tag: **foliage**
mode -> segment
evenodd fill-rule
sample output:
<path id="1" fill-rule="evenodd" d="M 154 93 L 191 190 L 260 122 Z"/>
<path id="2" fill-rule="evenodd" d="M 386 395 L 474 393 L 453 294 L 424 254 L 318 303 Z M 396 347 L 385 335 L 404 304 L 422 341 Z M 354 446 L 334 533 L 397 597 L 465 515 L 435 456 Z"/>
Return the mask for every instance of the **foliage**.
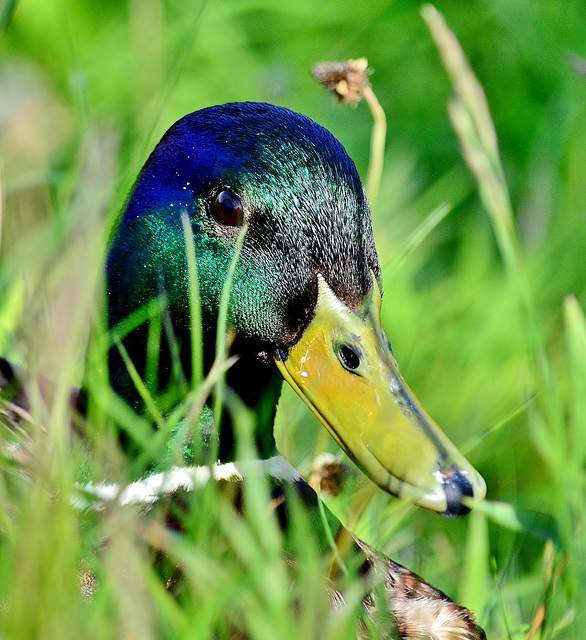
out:
<path id="1" fill-rule="evenodd" d="M 0 637 L 93 637 L 188 638 L 225 637 L 231 620 L 223 614 L 245 615 L 253 637 L 353 637 L 358 595 L 350 593 L 347 613 L 331 613 L 318 578 L 321 561 L 301 515 L 289 545 L 304 562 L 293 587 L 279 558 L 280 533 L 262 509 L 264 486 L 250 490 L 257 507 L 242 524 L 214 488 L 190 496 L 183 536 L 161 529 L 164 506 L 146 522 L 132 509 L 80 514 L 71 504 L 76 479 L 125 481 L 168 453 L 163 437 L 151 437 L 146 423 L 110 394 L 105 381 L 101 267 L 107 241 L 128 189 L 151 148 L 174 119 L 203 106 L 237 100 L 265 100 L 298 110 L 326 126 L 345 144 L 364 178 L 367 172 L 371 118 L 365 104 L 355 109 L 335 104 L 310 77 L 315 62 L 365 56 L 375 71 L 370 80 L 388 119 L 386 158 L 373 221 L 385 284 L 384 323 L 405 376 L 427 408 L 487 479 L 489 503 L 456 522 L 397 503 L 352 473 L 341 495 L 328 502 L 356 533 L 475 610 L 490 639 L 527 638 L 533 623 L 544 638 L 582 638 L 586 606 L 584 462 L 586 453 L 586 239 L 585 4 L 571 1 L 445 2 L 439 6 L 484 89 L 498 144 L 474 79 L 451 56 L 447 36 L 428 7 L 424 16 L 435 26 L 431 37 L 417 3 L 294 2 L 267 0 L 160 0 L 119 2 L 5 0 L 0 11 L 0 131 L 2 238 L 0 249 L 0 352 L 33 372 L 31 390 L 42 373 L 56 383 L 51 406 L 35 405 L 33 447 L 38 452 L 24 479 L 9 443 L 25 436 L 4 429 L 0 481 Z M 284 391 L 278 417 L 279 443 L 303 471 L 318 451 L 337 448 L 291 393 Z M 70 446 L 67 393 L 90 368 L 95 402 L 90 422 L 94 456 Z M 144 435 L 145 453 L 137 462 L 123 459 L 111 429 L 114 421 Z M 155 548 L 182 567 L 188 582 L 177 598 L 164 589 L 155 571 L 173 581 L 168 565 L 152 567 Z M 195 388 L 173 415 L 159 417 L 170 431 L 203 400 Z M 94 576 L 100 586 L 93 598 L 81 597 L 78 577 Z M 223 378 L 220 365 L 208 385 Z M 295 619 L 290 602 L 301 602 Z"/>

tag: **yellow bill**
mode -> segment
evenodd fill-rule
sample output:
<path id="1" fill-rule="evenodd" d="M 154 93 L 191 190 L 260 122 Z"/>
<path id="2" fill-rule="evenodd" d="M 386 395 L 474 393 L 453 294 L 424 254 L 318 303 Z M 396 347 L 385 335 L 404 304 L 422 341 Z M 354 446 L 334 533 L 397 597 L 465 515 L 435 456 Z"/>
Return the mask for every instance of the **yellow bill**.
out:
<path id="1" fill-rule="evenodd" d="M 390 493 L 447 516 L 456 517 L 469 511 L 462 501 L 466 496 L 481 501 L 487 492 L 484 480 L 456 448 L 422 407 L 401 376 L 380 320 L 381 296 L 376 280 L 373 276 L 373 288 L 360 310 L 353 310 L 338 299 L 322 276 L 318 274 L 318 297 L 314 316 L 298 341 L 287 352 L 279 351 L 274 358 L 282 375 L 320 420 L 351 459 L 380 487 Z"/>

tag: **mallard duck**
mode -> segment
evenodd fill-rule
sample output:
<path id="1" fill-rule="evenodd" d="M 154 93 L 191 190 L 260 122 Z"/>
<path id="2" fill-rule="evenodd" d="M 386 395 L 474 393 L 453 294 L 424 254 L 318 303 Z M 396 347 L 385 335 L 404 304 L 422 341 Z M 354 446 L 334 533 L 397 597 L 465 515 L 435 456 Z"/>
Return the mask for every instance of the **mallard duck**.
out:
<path id="1" fill-rule="evenodd" d="M 380 321 L 382 290 L 381 272 L 373 238 L 370 211 L 356 167 L 341 144 L 329 131 L 302 115 L 269 104 L 237 103 L 203 109 L 184 117 L 171 127 L 148 159 L 135 184 L 110 249 L 107 265 L 109 325 L 114 326 L 152 299 L 164 293 L 185 369 L 190 363 L 189 283 L 182 212 L 188 214 L 193 233 L 202 310 L 205 369 L 211 367 L 216 341 L 216 329 L 222 291 L 238 237 L 244 227 L 247 231 L 234 273 L 229 302 L 229 323 L 235 333 L 231 352 L 240 358 L 229 374 L 229 386 L 257 413 L 257 447 L 266 457 L 276 453 L 272 430 L 273 410 L 279 397 L 282 378 L 289 383 L 325 426 L 348 456 L 382 489 L 450 517 L 467 512 L 463 498 L 483 499 L 486 490 L 483 480 L 430 418 L 403 380 Z M 115 348 L 111 355 L 111 383 L 118 392 L 135 405 L 141 402 L 126 366 Z M 145 374 L 145 331 L 136 331 L 123 342 L 139 373 Z M 220 461 L 229 461 L 234 454 L 231 433 L 221 430 Z M 160 369 L 168 372 L 169 362 L 161 360 Z M 162 373 L 161 385 L 169 379 Z"/>
<path id="2" fill-rule="evenodd" d="M 328 130 L 304 116 L 284 108 L 262 103 L 236 103 L 206 108 L 183 117 L 170 128 L 149 157 L 135 183 L 110 247 L 107 263 L 108 318 L 111 329 L 153 300 L 164 296 L 174 348 L 162 344 L 156 390 L 173 385 L 173 352 L 178 353 L 188 377 L 191 364 L 190 274 L 185 237 L 193 237 L 200 297 L 204 372 L 209 371 L 215 357 L 218 320 L 223 290 L 234 256 L 238 252 L 230 286 L 228 322 L 232 335 L 229 352 L 238 358 L 227 374 L 227 384 L 256 415 L 255 439 L 259 455 L 266 460 L 278 455 L 271 429 L 283 380 L 295 390 L 354 463 L 377 485 L 388 492 L 452 518 L 467 513 L 466 499 L 483 500 L 485 482 L 425 411 L 403 379 L 381 324 L 382 277 L 372 232 L 370 209 L 356 167 L 340 142 Z M 391 610 L 404 637 L 482 638 L 469 612 L 402 567 L 356 540 L 353 544 L 364 557 L 366 573 L 381 570 L 392 598 Z M 129 371 L 127 354 L 139 375 L 146 376 L 148 327 L 143 325 L 130 332 L 110 354 L 110 378 L 114 390 L 140 411 L 143 402 Z M 230 413 L 224 411 L 217 450 L 219 462 L 231 462 L 237 453 Z M 305 501 L 318 501 L 314 492 L 304 484 Z M 186 236 L 184 222 L 188 220 L 192 233 Z"/>

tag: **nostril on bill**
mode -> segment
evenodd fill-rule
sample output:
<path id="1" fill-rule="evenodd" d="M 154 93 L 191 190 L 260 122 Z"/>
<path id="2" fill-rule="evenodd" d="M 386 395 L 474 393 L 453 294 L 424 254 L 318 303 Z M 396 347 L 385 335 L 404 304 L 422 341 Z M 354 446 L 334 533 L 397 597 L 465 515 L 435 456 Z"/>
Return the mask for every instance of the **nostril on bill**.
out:
<path id="1" fill-rule="evenodd" d="M 473 489 L 471 484 L 467 477 L 457 470 L 452 467 L 449 471 L 443 483 L 443 487 L 446 497 L 447 506 L 446 511 L 441 514 L 452 519 L 466 514 L 470 511 L 469 507 L 465 506 L 462 501 L 462 497 L 473 497 Z"/>

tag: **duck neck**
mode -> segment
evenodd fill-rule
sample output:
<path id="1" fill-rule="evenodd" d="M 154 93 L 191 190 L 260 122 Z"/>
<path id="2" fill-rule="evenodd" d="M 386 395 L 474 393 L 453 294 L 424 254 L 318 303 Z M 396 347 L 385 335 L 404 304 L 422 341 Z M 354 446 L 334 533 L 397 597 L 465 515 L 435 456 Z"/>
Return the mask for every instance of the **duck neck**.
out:
<path id="1" fill-rule="evenodd" d="M 258 350 L 250 349 L 237 340 L 234 345 L 232 351 L 239 358 L 226 374 L 226 383 L 230 390 L 235 393 L 249 410 L 253 420 L 253 439 L 259 457 L 265 459 L 277 454 L 273 430 L 276 408 L 281 393 L 282 379 L 273 367 L 258 356 Z M 219 448 L 219 460 L 224 463 L 236 459 L 239 442 L 238 411 L 227 403 L 222 412 Z"/>

